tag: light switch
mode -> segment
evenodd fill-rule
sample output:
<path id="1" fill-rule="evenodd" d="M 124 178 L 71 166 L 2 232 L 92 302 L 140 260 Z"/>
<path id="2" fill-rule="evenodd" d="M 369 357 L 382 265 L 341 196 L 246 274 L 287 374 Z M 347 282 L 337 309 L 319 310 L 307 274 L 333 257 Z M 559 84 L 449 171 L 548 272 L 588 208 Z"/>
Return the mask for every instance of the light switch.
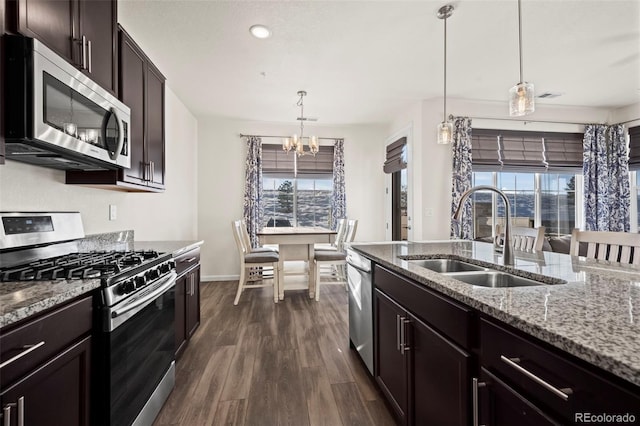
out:
<path id="1" fill-rule="evenodd" d="M 109 220 L 111 221 L 115 221 L 117 218 L 117 206 L 115 205 L 109 205 Z"/>
<path id="2" fill-rule="evenodd" d="M 428 217 L 433 217 L 434 213 L 434 212 L 433 208 L 426 208 L 425 211 L 425 216 Z"/>

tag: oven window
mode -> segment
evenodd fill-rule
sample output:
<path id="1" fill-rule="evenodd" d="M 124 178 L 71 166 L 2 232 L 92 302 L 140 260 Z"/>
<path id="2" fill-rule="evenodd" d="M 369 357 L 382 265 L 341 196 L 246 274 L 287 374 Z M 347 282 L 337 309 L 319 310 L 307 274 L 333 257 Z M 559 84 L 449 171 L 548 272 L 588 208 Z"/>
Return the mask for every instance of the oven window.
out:
<path id="1" fill-rule="evenodd" d="M 132 423 L 166 372 L 174 358 L 175 346 L 174 318 L 175 314 L 175 288 L 172 288 L 109 334 L 110 392 L 110 423 L 114 425 L 124 425 Z"/>

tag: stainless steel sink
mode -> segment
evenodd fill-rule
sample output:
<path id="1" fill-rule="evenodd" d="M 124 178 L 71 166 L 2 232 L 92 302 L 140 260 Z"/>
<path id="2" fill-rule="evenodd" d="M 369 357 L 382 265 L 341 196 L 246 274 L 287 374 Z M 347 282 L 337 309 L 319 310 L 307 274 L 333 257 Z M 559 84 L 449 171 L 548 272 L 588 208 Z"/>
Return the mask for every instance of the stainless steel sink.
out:
<path id="1" fill-rule="evenodd" d="M 455 279 L 472 285 L 479 286 L 497 288 L 547 285 L 547 283 L 527 278 L 522 277 L 508 273 L 499 271 L 488 270 L 486 271 L 457 273 L 445 274 Z"/>
<path id="2" fill-rule="evenodd" d="M 490 269 L 455 259 L 437 258 L 433 259 L 429 259 L 409 260 L 409 262 L 418 266 L 440 273 L 466 272 L 469 271 L 488 271 Z"/>

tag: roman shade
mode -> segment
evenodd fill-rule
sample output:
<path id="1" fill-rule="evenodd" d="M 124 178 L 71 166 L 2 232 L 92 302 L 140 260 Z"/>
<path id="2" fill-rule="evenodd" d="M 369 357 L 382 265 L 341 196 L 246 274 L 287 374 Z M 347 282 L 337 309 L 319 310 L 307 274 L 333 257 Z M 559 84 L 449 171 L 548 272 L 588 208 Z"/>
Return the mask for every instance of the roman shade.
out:
<path id="1" fill-rule="evenodd" d="M 406 157 L 403 153 L 405 149 L 407 141 L 406 137 L 403 137 L 390 144 L 386 148 L 386 160 L 383 167 L 384 172 L 388 174 L 396 172 L 401 170 L 407 167 Z"/>
<path id="2" fill-rule="evenodd" d="M 473 129 L 472 134 L 472 161 L 473 169 L 477 171 L 514 170 L 520 171 L 541 172 L 549 170 L 582 170 L 583 147 L 582 146 L 583 134 L 578 133 L 513 131 L 494 129 Z"/>
<path id="3" fill-rule="evenodd" d="M 285 152 L 280 144 L 262 144 L 262 168 L 263 174 L 273 175 L 280 175 L 288 177 L 293 176 L 295 166 L 297 168 L 297 176 L 324 175 L 333 174 L 333 146 L 320 146 L 319 151 L 315 156 L 309 155 L 298 157 L 295 152 Z"/>
<path id="4" fill-rule="evenodd" d="M 629 128 L 628 132 L 629 134 L 629 168 L 633 170 L 640 170 L 640 125 L 635 127 Z"/>

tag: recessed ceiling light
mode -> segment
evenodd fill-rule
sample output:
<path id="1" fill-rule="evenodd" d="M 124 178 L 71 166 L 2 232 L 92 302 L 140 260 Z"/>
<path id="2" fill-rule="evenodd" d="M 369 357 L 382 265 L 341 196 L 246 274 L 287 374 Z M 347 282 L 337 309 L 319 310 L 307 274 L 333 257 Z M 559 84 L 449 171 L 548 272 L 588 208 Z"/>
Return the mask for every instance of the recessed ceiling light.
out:
<path id="1" fill-rule="evenodd" d="M 266 26 L 262 25 L 254 25 L 250 27 L 250 31 L 253 36 L 260 39 L 265 39 L 271 36 L 271 31 Z"/>

